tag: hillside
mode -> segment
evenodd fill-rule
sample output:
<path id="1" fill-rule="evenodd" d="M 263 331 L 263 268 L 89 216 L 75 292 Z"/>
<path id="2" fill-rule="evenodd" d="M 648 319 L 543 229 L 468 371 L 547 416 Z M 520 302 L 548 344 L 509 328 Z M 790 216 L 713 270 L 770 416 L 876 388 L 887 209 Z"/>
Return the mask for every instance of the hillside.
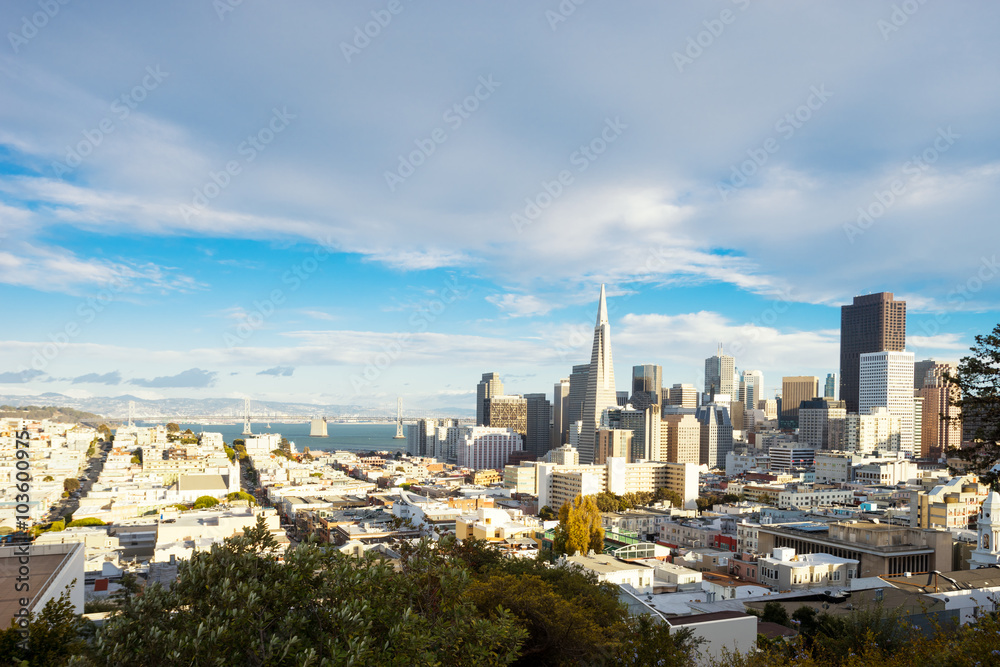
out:
<path id="1" fill-rule="evenodd" d="M 37 420 L 48 419 L 68 423 L 77 423 L 85 421 L 103 421 L 103 416 L 67 407 L 29 405 L 18 407 L 7 405 L 0 405 L 0 418 L 17 418 Z"/>

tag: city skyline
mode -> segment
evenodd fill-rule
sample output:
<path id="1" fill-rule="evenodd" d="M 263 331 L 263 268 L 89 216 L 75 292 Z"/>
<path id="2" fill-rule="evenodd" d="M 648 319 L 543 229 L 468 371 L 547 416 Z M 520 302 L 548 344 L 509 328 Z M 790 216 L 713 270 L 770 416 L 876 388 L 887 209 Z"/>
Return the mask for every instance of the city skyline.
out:
<path id="1" fill-rule="evenodd" d="M 223 397 L 370 405 L 474 406 L 476 378 L 493 369 L 511 394 L 546 392 L 590 356 L 593 293 L 606 282 L 618 366 L 662 365 L 664 384 L 703 384 L 704 361 L 721 342 L 740 370 L 761 369 L 769 398 L 783 376 L 838 374 L 840 307 L 858 295 L 889 291 L 908 304 L 907 348 L 919 359 L 957 360 L 995 324 L 1000 291 L 994 248 L 999 146 L 989 69 L 1000 51 L 988 28 L 1000 8 L 984 4 L 975 24 L 949 6 L 927 4 L 894 31 L 884 29 L 892 8 L 863 3 L 781 8 L 741 2 L 645 9 L 636 15 L 590 3 L 563 17 L 551 7 L 401 5 L 401 11 L 363 40 L 373 8 L 303 4 L 291 19 L 282 9 L 245 3 L 220 13 L 211 5 L 140 9 L 113 2 L 83 11 L 69 4 L 27 36 L 20 34 L 38 4 L 13 2 L 0 6 L 0 23 L 10 31 L 0 61 L 0 298 L 15 317 L 0 336 L 0 395 Z M 717 35 L 708 31 L 724 9 L 736 18 Z M 96 25 L 101 26 L 102 49 L 91 48 Z M 925 49 L 931 33 L 939 51 Z"/>

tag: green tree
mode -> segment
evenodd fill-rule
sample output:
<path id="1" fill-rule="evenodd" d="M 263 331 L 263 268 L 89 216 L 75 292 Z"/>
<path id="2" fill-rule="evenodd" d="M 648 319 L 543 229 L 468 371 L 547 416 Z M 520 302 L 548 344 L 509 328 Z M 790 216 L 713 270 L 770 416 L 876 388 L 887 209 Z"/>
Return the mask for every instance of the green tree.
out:
<path id="1" fill-rule="evenodd" d="M 80 489 L 80 484 L 79 480 L 73 477 L 64 479 L 64 489 L 67 493 L 71 493 L 76 491 Z"/>
<path id="2" fill-rule="evenodd" d="M 593 495 L 584 496 L 578 495 L 573 502 L 565 503 L 559 511 L 559 524 L 556 528 L 555 533 L 553 550 L 557 555 L 562 554 L 573 555 L 577 553 L 585 554 L 592 550 L 598 553 L 603 551 L 604 530 L 601 523 L 601 516 Z"/>
<path id="3" fill-rule="evenodd" d="M 972 354 L 961 359 L 956 373 L 947 377 L 958 389 L 951 402 L 961 409 L 961 416 L 953 418 L 960 423 L 973 423 L 975 440 L 979 443 L 974 452 L 967 452 L 974 463 L 973 470 L 980 471 L 992 464 L 1000 452 L 997 444 L 1000 439 L 1000 323 L 988 335 L 975 335 L 975 345 L 970 348 Z"/>
<path id="4" fill-rule="evenodd" d="M 617 512 L 626 509 L 621 497 L 611 492 L 601 492 L 594 497 L 596 505 L 601 512 Z"/>
<path id="5" fill-rule="evenodd" d="M 760 620 L 767 622 L 772 622 L 787 626 L 789 625 L 789 616 L 787 611 L 783 605 L 775 601 L 770 601 L 765 604 Z"/>
<path id="6" fill-rule="evenodd" d="M 246 492 L 242 491 L 238 491 L 231 493 L 227 494 L 226 499 L 230 501 L 237 500 L 241 500 L 249 502 L 251 504 L 255 504 L 256 500 L 252 495 Z"/>
<path id="7" fill-rule="evenodd" d="M 50 482 L 55 481 L 54 477 L 53 477 L 50 475 L 46 475 L 43 479 L 44 482 Z"/>
<path id="8" fill-rule="evenodd" d="M 308 543 L 287 552 L 283 563 L 271 557 L 277 546 L 262 519 L 257 525 L 207 552 L 197 552 L 179 567 L 178 580 L 169 591 L 154 583 L 140 595 L 130 595 L 98 637 L 96 647 L 102 664 L 157 667 L 179 664 L 277 666 L 333 664 L 338 665 L 503 665 L 512 663 L 525 635 L 509 612 L 498 610 L 488 618 L 479 612 L 466 594 L 470 579 L 466 569 L 436 553 L 428 544 L 422 544 L 402 561 L 398 572 L 390 563 L 371 555 L 358 559 Z"/>
<path id="9" fill-rule="evenodd" d="M 538 515 L 543 521 L 549 521 L 557 519 L 558 517 L 557 513 L 550 507 L 546 505 L 539 510 Z"/>
<path id="10" fill-rule="evenodd" d="M 731 493 L 727 493 L 722 496 L 721 501 L 722 503 L 729 504 L 734 503 L 738 503 L 740 499 L 738 494 Z"/>
<path id="11" fill-rule="evenodd" d="M 684 500 L 678 492 L 666 487 L 660 487 L 655 493 L 655 500 L 664 500 L 670 502 L 672 506 L 679 508 L 684 507 Z"/>
<path id="12" fill-rule="evenodd" d="M 702 512 L 711 510 L 714 505 L 720 503 L 721 497 L 715 494 L 697 498 L 695 502 L 698 510 Z"/>
<path id="13" fill-rule="evenodd" d="M 59 597 L 50 599 L 38 614 L 29 613 L 27 646 L 21 645 L 22 637 L 13 623 L 6 631 L 0 631 L 0 666 L 50 666 L 57 667 L 70 664 L 74 656 L 77 664 L 90 664 L 87 658 L 92 652 L 88 639 L 93 636 L 94 626 L 76 614 L 67 589 Z"/>
<path id="14" fill-rule="evenodd" d="M 166 429 L 168 433 L 176 433 L 180 432 L 180 425 L 174 422 L 170 422 L 166 424 Z"/>
<path id="15" fill-rule="evenodd" d="M 211 508 L 219 504 L 219 501 L 215 498 L 209 495 L 205 495 L 197 498 L 193 505 L 193 509 Z"/>
<path id="16" fill-rule="evenodd" d="M 227 446 L 224 446 L 224 451 L 227 456 L 231 462 L 235 462 L 236 458 L 236 454 L 235 450 Z"/>
<path id="17" fill-rule="evenodd" d="M 95 517 L 87 517 L 77 520 L 73 520 L 65 525 L 67 528 L 93 526 L 102 526 L 106 525 L 104 521 Z"/>

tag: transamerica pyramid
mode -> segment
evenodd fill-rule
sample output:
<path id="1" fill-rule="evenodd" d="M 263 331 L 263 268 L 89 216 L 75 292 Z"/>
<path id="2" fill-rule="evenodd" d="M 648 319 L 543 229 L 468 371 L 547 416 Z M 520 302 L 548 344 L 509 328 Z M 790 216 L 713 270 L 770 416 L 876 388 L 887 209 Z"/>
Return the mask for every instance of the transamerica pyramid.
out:
<path id="1" fill-rule="evenodd" d="M 610 341 L 610 326 L 608 321 L 605 288 L 602 283 L 587 387 L 583 402 L 582 429 L 579 442 L 579 457 L 581 465 L 593 463 L 595 450 L 596 431 L 601 425 L 601 421 L 604 410 L 617 407 L 617 398 Z"/>

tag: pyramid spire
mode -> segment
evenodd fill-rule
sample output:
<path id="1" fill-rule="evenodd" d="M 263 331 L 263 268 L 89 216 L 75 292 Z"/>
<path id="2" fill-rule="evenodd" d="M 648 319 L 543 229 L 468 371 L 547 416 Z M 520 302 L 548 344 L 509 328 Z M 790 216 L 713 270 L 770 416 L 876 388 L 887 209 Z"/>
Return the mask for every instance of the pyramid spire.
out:
<path id="1" fill-rule="evenodd" d="M 599 308 L 597 317 L 596 326 L 600 326 L 603 324 L 608 324 L 607 307 L 606 302 L 605 285 L 602 283 L 599 301 Z"/>

